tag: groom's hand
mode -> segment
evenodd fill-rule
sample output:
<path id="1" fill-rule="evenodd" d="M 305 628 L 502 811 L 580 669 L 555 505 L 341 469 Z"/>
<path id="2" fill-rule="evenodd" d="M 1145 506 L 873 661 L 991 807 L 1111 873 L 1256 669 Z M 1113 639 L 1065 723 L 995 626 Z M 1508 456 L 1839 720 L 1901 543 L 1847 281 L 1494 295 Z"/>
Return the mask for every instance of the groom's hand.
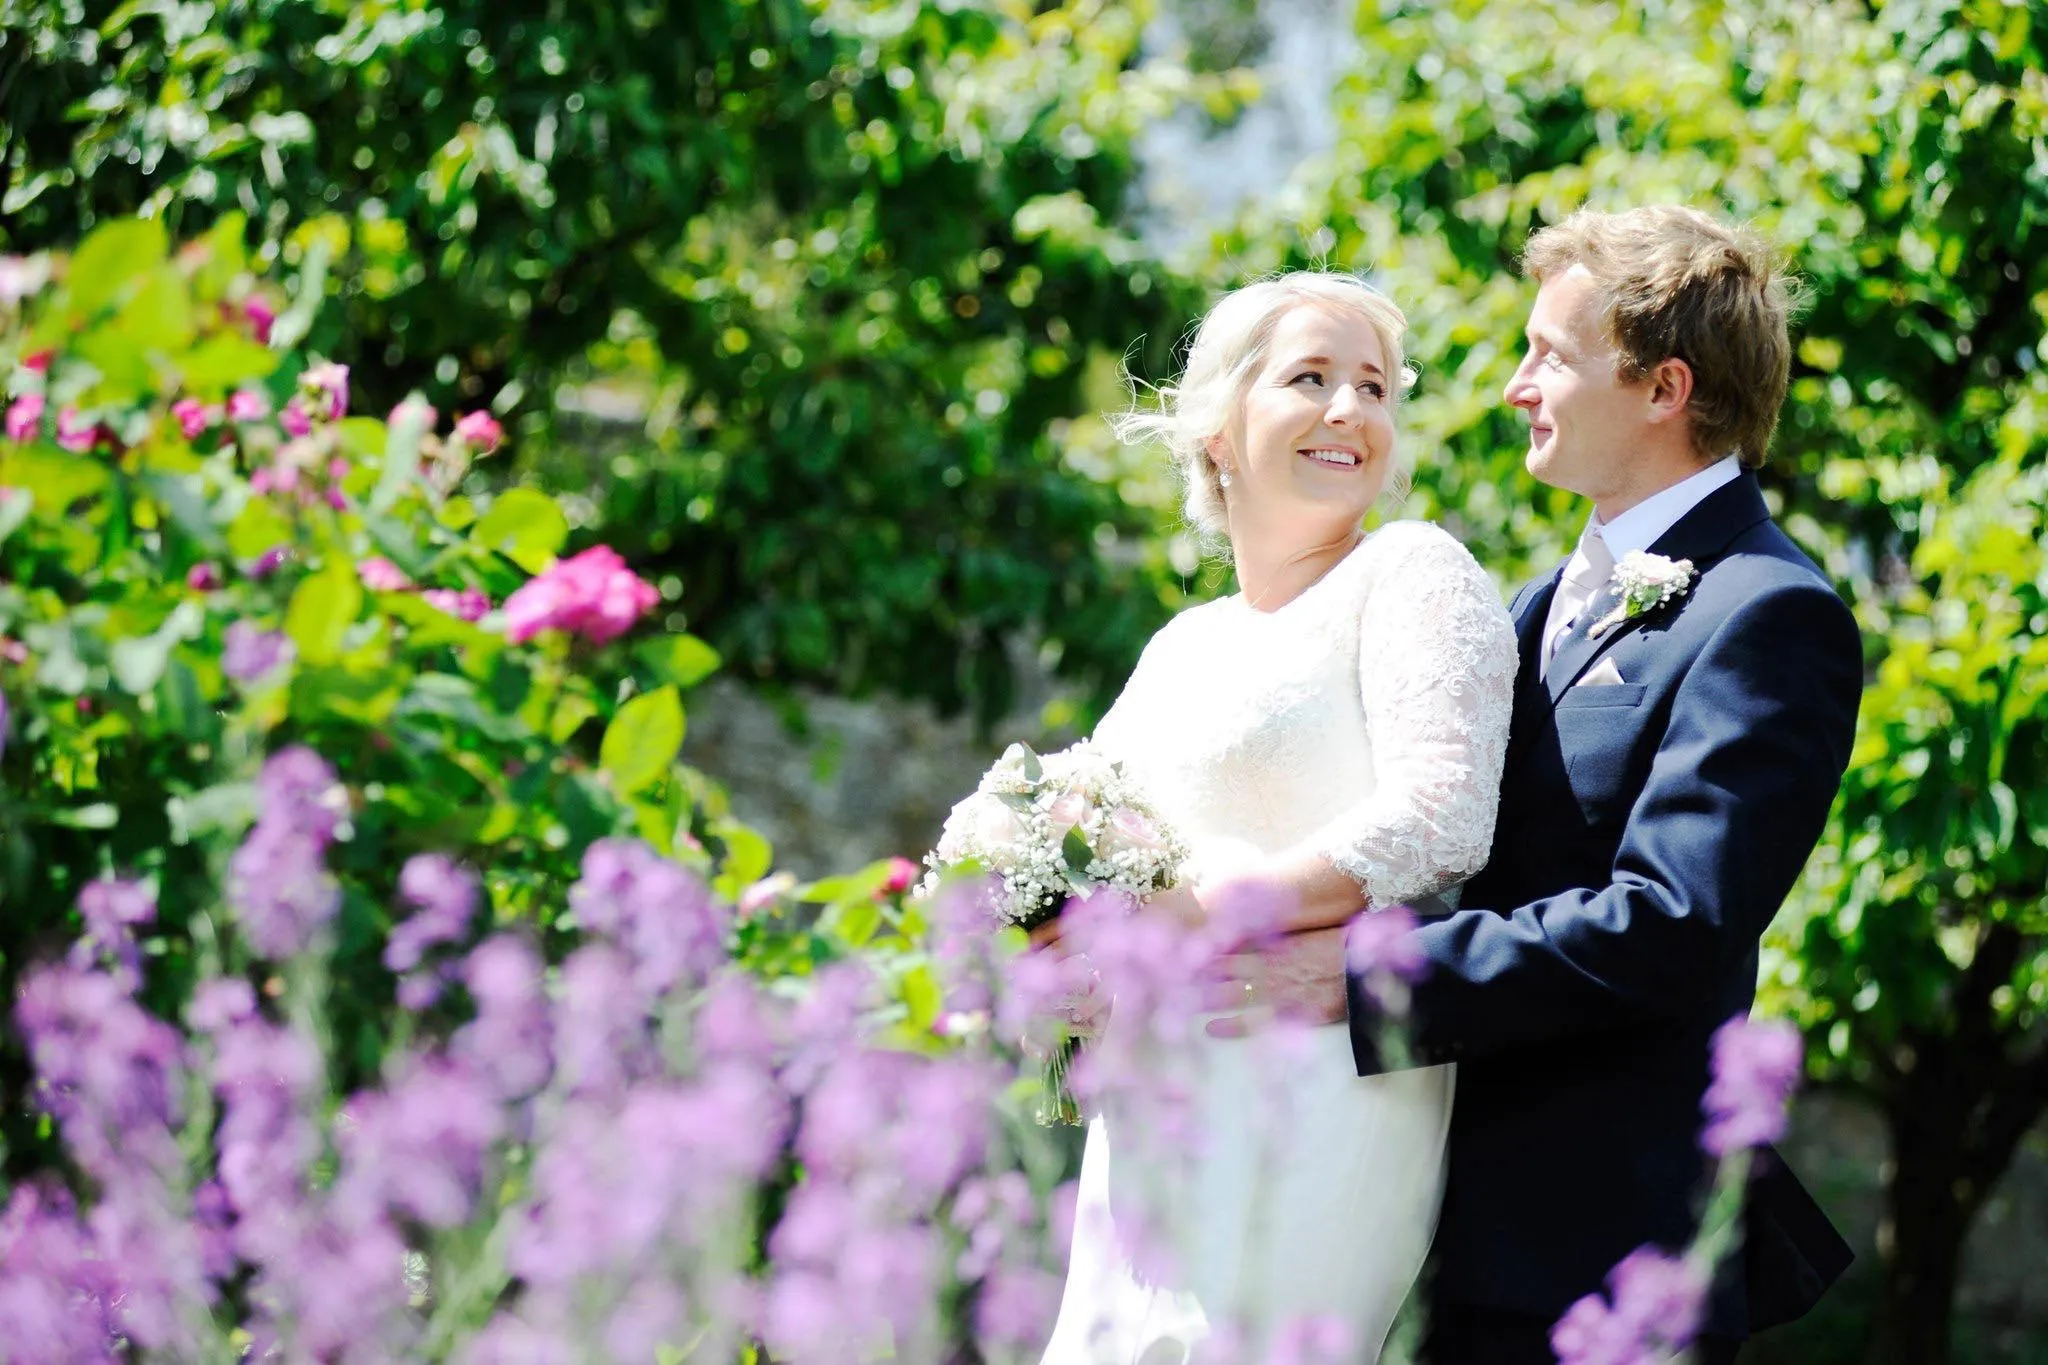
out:
<path id="1" fill-rule="evenodd" d="M 1205 1026 L 1213 1037 L 1239 1037 L 1248 1031 L 1253 1016 L 1270 1013 L 1293 1022 L 1320 1026 L 1344 1021 L 1348 1015 L 1344 925 L 1287 934 L 1262 948 L 1221 958 L 1205 1006 L 1210 1010 L 1231 1012 Z"/>

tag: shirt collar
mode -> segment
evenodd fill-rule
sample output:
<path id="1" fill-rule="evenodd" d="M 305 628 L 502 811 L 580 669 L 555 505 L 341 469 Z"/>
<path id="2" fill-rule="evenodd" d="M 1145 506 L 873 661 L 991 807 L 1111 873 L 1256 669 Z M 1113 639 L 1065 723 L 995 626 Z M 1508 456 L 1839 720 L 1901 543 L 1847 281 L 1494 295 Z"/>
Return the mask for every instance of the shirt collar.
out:
<path id="1" fill-rule="evenodd" d="M 1616 561 L 1631 551 L 1645 551 L 1705 498 L 1741 475 L 1740 459 L 1732 453 L 1632 507 L 1609 523 L 1602 524 L 1596 511 L 1589 520 L 1585 534 L 1597 532 Z"/>

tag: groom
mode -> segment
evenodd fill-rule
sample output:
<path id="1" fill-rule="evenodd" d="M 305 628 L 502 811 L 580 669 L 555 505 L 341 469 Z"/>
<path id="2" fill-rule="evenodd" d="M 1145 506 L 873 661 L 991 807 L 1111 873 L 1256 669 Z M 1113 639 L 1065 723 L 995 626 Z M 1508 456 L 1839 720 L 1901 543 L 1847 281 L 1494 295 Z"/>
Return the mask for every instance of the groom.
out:
<path id="1" fill-rule="evenodd" d="M 1616 215 L 1584 211 L 1530 238 L 1524 267 L 1540 284 L 1523 360 L 1504 393 L 1531 425 L 1527 466 L 1539 480 L 1590 499 L 1593 513 L 1571 559 L 1513 599 L 1521 660 L 1494 847 L 1454 912 L 1425 917 L 1413 937 L 1430 969 L 1413 991 L 1412 1033 L 1419 1061 L 1459 1063 L 1425 1359 L 1432 1365 L 1550 1363 L 1549 1327 L 1638 1245 L 1682 1248 L 1697 1225 L 1707 1169 L 1697 1147 L 1712 1031 L 1753 1003 L 1760 940 L 1820 834 L 1850 752 L 1863 668 L 1858 628 L 1823 574 L 1773 523 L 1756 479 L 1788 382 L 1786 291 L 1761 243 L 1688 208 L 1644 207 Z M 1750 1331 L 1801 1315 L 1848 1262 L 1848 1250 L 1783 1166 L 1767 1154 L 1748 1195 L 1745 1252 L 1717 1278 L 1695 1360 L 1725 1363 Z M 1362 982 L 1341 980 L 1342 947 L 1330 933 L 1300 936 L 1259 964 L 1270 996 L 1337 1018 L 1344 992 L 1360 1074 L 1382 1071 Z M 1634 550 L 1690 564 L 1691 577 L 1670 600 L 1637 612 L 1619 594 L 1613 566 Z"/>

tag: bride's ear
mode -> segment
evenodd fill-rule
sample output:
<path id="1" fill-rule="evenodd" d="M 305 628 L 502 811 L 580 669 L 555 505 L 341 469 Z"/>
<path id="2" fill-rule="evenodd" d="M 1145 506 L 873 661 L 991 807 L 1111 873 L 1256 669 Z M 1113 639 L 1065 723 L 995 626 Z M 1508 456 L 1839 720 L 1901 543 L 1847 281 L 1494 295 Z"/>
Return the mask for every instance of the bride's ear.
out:
<path id="1" fill-rule="evenodd" d="M 1231 450 L 1226 434 L 1218 433 L 1207 438 L 1205 444 L 1206 455 L 1212 467 L 1219 476 L 1229 472 L 1233 463 Z"/>

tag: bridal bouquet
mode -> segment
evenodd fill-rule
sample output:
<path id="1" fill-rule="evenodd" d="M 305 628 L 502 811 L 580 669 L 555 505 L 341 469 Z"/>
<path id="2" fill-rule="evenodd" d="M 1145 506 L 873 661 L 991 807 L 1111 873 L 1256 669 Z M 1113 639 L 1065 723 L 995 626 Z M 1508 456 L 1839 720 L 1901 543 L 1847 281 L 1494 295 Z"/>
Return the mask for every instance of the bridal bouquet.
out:
<path id="1" fill-rule="evenodd" d="M 975 792 L 952 809 L 936 848 L 927 857 L 926 889 L 934 888 L 942 874 L 969 862 L 990 873 L 989 906 L 997 922 L 1031 929 L 1056 917 L 1070 897 L 1109 887 L 1137 899 L 1176 885 L 1188 851 L 1117 764 L 1085 742 L 1043 757 L 1023 743 L 1012 744 L 982 778 Z"/>

